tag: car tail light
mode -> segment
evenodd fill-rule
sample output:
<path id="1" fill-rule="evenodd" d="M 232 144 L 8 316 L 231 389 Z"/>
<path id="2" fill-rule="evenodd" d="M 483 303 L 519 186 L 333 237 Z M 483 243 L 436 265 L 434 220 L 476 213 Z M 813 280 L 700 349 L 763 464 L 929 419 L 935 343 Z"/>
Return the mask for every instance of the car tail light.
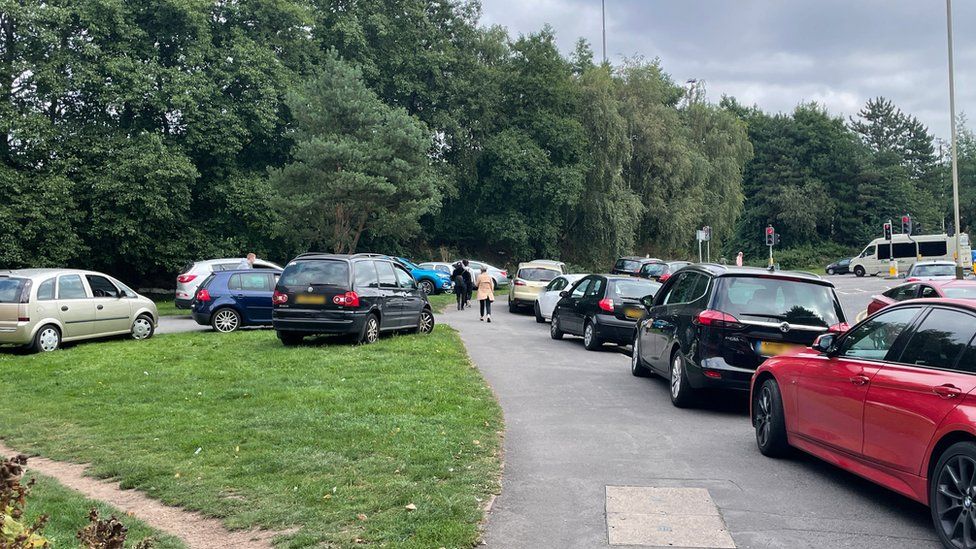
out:
<path id="1" fill-rule="evenodd" d="M 719 311 L 711 309 L 706 309 L 698 314 L 695 320 L 699 325 L 716 327 L 737 329 L 743 327 L 737 318 L 729 314 Z"/>
<path id="2" fill-rule="evenodd" d="M 514 281 L 514 285 L 517 286 L 526 286 L 526 282 L 523 281 L 519 279 L 517 279 Z"/>
<path id="3" fill-rule="evenodd" d="M 850 325 L 844 321 L 840 323 L 836 324 L 829 327 L 828 330 L 829 333 L 844 333 L 850 329 Z"/>
<path id="4" fill-rule="evenodd" d="M 502 270 L 501 272 L 501 276 L 505 278 L 509 277 L 508 276 L 507 270 Z"/>
<path id="5" fill-rule="evenodd" d="M 670 278 L 671 274 L 665 273 L 658 277 L 658 281 L 662 283 L 666 281 Z"/>
<path id="6" fill-rule="evenodd" d="M 193 281 L 198 275 L 192 274 L 182 274 L 177 277 L 178 283 L 184 284 Z"/>
<path id="7" fill-rule="evenodd" d="M 287 293 L 285 293 L 275 290 L 272 297 L 273 304 L 282 304 L 288 302 L 288 297 Z"/>
<path id="8" fill-rule="evenodd" d="M 199 290 L 196 295 L 197 301 L 204 302 L 210 301 L 211 297 L 208 290 L 205 288 Z"/>
<path id="9" fill-rule="evenodd" d="M 358 294 L 352 291 L 350 291 L 343 294 L 337 295 L 333 297 L 333 302 L 337 305 L 341 306 L 354 307 L 358 307 L 360 304 L 360 302 Z"/>
<path id="10" fill-rule="evenodd" d="M 603 310 L 609 312 L 613 312 L 614 306 L 613 300 L 609 298 L 605 298 L 598 301 L 598 306 Z"/>

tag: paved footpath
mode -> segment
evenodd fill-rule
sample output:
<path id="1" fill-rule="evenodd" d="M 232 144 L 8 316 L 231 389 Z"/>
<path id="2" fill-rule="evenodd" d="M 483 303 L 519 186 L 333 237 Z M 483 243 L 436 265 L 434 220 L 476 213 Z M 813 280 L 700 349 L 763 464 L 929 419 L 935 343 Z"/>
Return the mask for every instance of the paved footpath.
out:
<path id="1" fill-rule="evenodd" d="M 499 300 L 493 324 L 479 323 L 476 311 L 448 312 L 437 319 L 458 329 L 473 360 L 495 390 L 505 414 L 506 428 L 503 488 L 489 517 L 485 541 L 490 548 L 589 548 L 608 547 L 607 486 L 707 488 L 737 547 L 840 548 L 938 548 L 925 507 L 802 454 L 787 460 L 771 460 L 758 454 L 744 399 L 722 399 L 697 410 L 679 410 L 671 405 L 665 383 L 659 378 L 635 378 L 630 374 L 627 350 L 609 346 L 602 352 L 586 352 L 579 338 L 551 341 L 547 325 L 538 325 L 530 315 L 510 315 Z M 702 533 L 700 547 L 711 541 Z"/>

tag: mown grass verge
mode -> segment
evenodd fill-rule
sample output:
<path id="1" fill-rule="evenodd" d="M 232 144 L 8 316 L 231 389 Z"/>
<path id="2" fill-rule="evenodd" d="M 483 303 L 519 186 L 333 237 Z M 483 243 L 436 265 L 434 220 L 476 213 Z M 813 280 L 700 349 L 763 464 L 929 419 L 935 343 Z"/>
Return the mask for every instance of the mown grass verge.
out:
<path id="1" fill-rule="evenodd" d="M 430 336 L 393 336 L 366 347 L 325 339 L 295 348 L 283 348 L 270 330 L 231 334 L 194 333 L 158 336 L 142 343 L 129 340 L 87 343 L 45 355 L 0 354 L 0 437 L 19 450 L 57 459 L 90 463 L 95 476 L 118 478 L 124 488 L 136 488 L 166 503 L 224 518 L 230 528 L 300 529 L 279 541 L 287 547 L 384 545 L 390 547 L 468 547 L 478 541 L 483 502 L 498 490 L 501 413 L 494 397 L 468 359 L 455 331 L 440 325 Z"/>

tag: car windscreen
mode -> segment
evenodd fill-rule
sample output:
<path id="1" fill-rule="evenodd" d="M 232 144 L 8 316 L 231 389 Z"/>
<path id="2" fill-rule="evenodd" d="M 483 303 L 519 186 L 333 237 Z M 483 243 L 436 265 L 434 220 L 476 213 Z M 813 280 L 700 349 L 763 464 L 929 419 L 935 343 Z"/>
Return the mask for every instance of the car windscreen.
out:
<path id="1" fill-rule="evenodd" d="M 279 283 L 285 286 L 313 286 L 320 285 L 346 287 L 350 285 L 349 266 L 347 262 L 336 260 L 308 260 L 306 261 L 297 261 L 290 264 L 284 269 Z"/>
<path id="2" fill-rule="evenodd" d="M 407 269 L 412 270 L 418 269 L 417 265 L 406 259 L 402 258 L 397 258 L 399 262 L 401 262 Z"/>
<path id="3" fill-rule="evenodd" d="M 21 299 L 22 293 L 26 280 L 22 278 L 0 277 L 0 303 L 19 303 Z"/>
<path id="4" fill-rule="evenodd" d="M 934 276 L 955 276 L 955 265 L 950 264 L 940 265 L 916 265 L 912 271 L 912 276 L 919 276 L 923 277 Z"/>
<path id="5" fill-rule="evenodd" d="M 943 292 L 946 298 L 967 299 L 976 299 L 976 286 L 949 286 L 943 288 Z"/>
<path id="6" fill-rule="evenodd" d="M 646 264 L 642 267 L 641 272 L 648 276 L 658 276 L 665 273 L 667 269 L 667 265 L 663 263 L 649 263 L 651 264 Z"/>
<path id="7" fill-rule="evenodd" d="M 723 282 L 717 296 L 716 309 L 746 321 L 751 320 L 773 322 L 785 322 L 825 327 L 836 325 L 842 321 L 843 314 L 831 288 L 823 285 L 794 280 L 760 277 L 740 276 L 736 277 L 723 277 Z"/>
<path id="8" fill-rule="evenodd" d="M 636 271 L 640 268 L 641 264 L 639 261 L 631 260 L 621 259 L 616 262 L 615 269 L 623 271 L 629 271 L 631 272 Z"/>
<path id="9" fill-rule="evenodd" d="M 558 271 L 545 268 L 523 268 L 519 270 L 518 278 L 528 281 L 545 282 L 550 281 L 560 274 Z"/>
<path id="10" fill-rule="evenodd" d="M 618 280 L 613 283 L 612 288 L 613 298 L 620 298 L 639 299 L 645 296 L 651 295 L 655 295 L 662 284 L 642 279 L 634 279 L 632 280 Z"/>

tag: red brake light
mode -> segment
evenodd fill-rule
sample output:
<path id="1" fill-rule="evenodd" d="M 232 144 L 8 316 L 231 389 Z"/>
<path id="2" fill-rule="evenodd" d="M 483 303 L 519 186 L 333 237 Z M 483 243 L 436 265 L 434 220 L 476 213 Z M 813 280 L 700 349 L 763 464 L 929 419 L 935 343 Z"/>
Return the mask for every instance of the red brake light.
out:
<path id="1" fill-rule="evenodd" d="M 658 278 L 658 281 L 662 283 L 669 279 L 671 275 L 668 273 L 663 273 L 665 274 L 661 274 Z"/>
<path id="2" fill-rule="evenodd" d="M 846 332 L 850 329 L 850 325 L 846 322 L 842 322 L 829 327 L 828 330 L 829 333 L 838 333 L 838 334 Z"/>
<path id="3" fill-rule="evenodd" d="M 333 297 L 333 302 L 337 305 L 351 307 L 358 307 L 360 303 L 358 294 L 352 291 L 349 291 L 344 294 L 340 294 Z"/>
<path id="4" fill-rule="evenodd" d="M 728 314 L 717 310 L 707 309 L 698 314 L 695 320 L 699 325 L 706 326 L 733 328 L 741 328 L 742 326 L 737 318 Z"/>
<path id="5" fill-rule="evenodd" d="M 507 278 L 508 276 L 507 270 L 502 270 L 501 272 L 501 276 Z"/>
<path id="6" fill-rule="evenodd" d="M 192 274 L 182 274 L 177 277 L 178 284 L 179 283 L 184 283 L 182 284 L 188 283 L 194 280 L 197 276 L 198 275 Z"/>
<path id="7" fill-rule="evenodd" d="M 210 301 L 211 297 L 208 290 L 205 288 L 198 291 L 196 297 L 197 300 L 203 302 Z"/>
<path id="8" fill-rule="evenodd" d="M 517 279 L 514 281 L 514 285 L 517 286 L 525 286 L 526 284 L 525 282 L 519 279 Z"/>
<path id="9" fill-rule="evenodd" d="M 609 312 L 613 312 L 614 306 L 613 300 L 609 298 L 604 298 L 598 302 L 598 306 L 603 310 Z"/>
<path id="10" fill-rule="evenodd" d="M 288 294 L 275 290 L 272 297 L 273 304 L 282 304 L 288 302 Z"/>

